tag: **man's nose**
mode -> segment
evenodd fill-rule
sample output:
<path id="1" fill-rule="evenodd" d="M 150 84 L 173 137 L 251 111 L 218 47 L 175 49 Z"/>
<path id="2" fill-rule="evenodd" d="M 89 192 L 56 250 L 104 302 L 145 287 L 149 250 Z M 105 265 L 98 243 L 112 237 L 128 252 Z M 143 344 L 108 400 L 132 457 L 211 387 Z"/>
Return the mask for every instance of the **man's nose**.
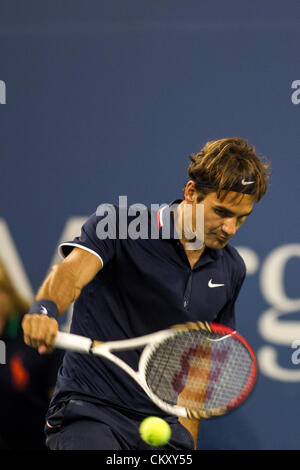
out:
<path id="1" fill-rule="evenodd" d="M 231 219 L 226 219 L 222 226 L 222 231 L 228 236 L 232 236 L 236 233 L 237 229 L 237 225 L 236 220 L 235 218 L 229 218 Z"/>

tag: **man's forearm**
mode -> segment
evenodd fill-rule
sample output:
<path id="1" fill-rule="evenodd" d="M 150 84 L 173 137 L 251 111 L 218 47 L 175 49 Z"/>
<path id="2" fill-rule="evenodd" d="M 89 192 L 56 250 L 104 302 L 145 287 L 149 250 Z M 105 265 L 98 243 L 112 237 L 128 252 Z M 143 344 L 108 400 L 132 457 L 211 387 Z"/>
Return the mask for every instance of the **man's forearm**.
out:
<path id="1" fill-rule="evenodd" d="M 47 299 L 53 301 L 57 306 L 60 314 L 64 313 L 68 309 L 72 302 L 74 302 L 81 292 L 81 287 L 77 285 L 77 279 L 71 267 L 68 263 L 61 263 L 53 266 L 50 272 L 41 286 L 38 291 L 35 298 L 37 300 Z"/>
<path id="2" fill-rule="evenodd" d="M 22 323 L 25 343 L 30 346 L 37 348 L 40 353 L 50 352 L 53 350 L 53 346 L 58 329 L 57 314 L 57 309 L 60 315 L 65 312 L 69 307 L 78 297 L 83 287 L 93 279 L 97 273 L 102 268 L 102 264 L 97 256 L 79 248 L 74 248 L 62 263 L 54 265 L 43 283 L 39 289 L 35 298 L 38 304 L 40 300 L 54 302 L 57 308 L 54 317 L 42 314 L 37 307 L 37 312 L 34 311 L 36 305 L 33 305 L 31 311 L 24 316 Z"/>

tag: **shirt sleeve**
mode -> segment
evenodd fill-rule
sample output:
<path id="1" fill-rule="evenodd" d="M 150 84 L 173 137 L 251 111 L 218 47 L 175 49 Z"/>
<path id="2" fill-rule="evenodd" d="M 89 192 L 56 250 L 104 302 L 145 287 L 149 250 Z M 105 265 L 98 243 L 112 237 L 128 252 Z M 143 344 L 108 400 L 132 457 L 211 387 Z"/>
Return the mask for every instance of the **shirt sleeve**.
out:
<path id="1" fill-rule="evenodd" d="M 236 286 L 232 296 L 223 308 L 222 308 L 217 317 L 216 322 L 222 324 L 231 328 L 235 330 L 235 303 L 238 297 L 240 291 L 245 279 L 246 275 L 246 269 L 243 264 L 243 269 L 240 275 L 239 280 L 236 284 Z"/>
<path id="2" fill-rule="evenodd" d="M 75 246 L 86 250 L 92 253 L 100 259 L 103 266 L 109 262 L 113 257 L 115 253 L 117 235 L 118 233 L 118 209 L 116 206 L 109 204 L 103 204 L 98 207 L 96 212 L 89 217 L 82 227 L 80 236 L 75 238 L 71 241 L 61 243 L 58 248 L 59 254 L 64 258 L 72 251 Z"/>

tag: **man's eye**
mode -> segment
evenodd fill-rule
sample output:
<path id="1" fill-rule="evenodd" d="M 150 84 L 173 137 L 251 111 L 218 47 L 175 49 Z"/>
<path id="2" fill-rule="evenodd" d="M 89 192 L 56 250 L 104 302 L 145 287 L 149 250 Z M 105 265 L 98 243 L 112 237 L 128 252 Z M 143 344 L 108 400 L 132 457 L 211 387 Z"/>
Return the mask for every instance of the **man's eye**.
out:
<path id="1" fill-rule="evenodd" d="M 226 215 L 226 214 L 223 210 L 219 209 L 215 209 L 215 213 L 220 216 L 223 217 L 227 216 Z"/>

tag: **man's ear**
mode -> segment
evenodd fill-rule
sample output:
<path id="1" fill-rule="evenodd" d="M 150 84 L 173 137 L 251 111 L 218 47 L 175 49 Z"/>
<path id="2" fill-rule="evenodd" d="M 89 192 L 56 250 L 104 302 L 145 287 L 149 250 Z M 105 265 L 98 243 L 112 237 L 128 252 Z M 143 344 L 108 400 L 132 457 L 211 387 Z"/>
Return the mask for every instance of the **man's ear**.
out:
<path id="1" fill-rule="evenodd" d="M 184 196 L 185 202 L 190 203 L 190 204 L 197 201 L 197 193 L 195 185 L 196 184 L 192 181 L 188 181 L 185 187 L 184 194 Z"/>

